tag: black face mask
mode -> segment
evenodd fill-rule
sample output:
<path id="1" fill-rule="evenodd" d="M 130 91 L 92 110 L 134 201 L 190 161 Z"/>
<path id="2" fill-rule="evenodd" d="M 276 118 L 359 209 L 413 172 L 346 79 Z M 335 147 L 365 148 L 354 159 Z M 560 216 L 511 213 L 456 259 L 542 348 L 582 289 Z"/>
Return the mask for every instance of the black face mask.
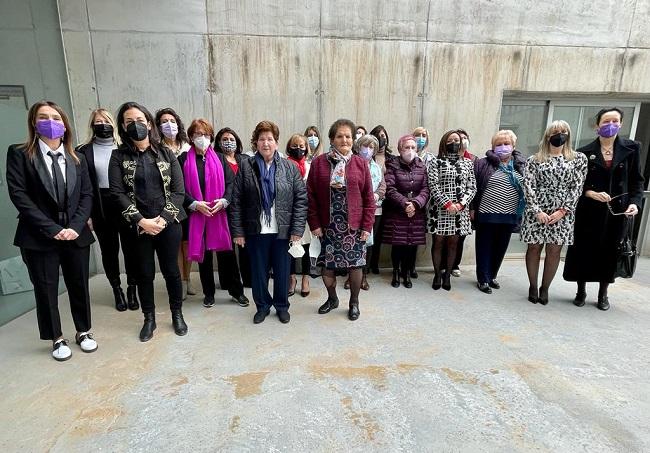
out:
<path id="1" fill-rule="evenodd" d="M 148 135 L 148 129 L 147 124 L 135 121 L 137 122 L 130 123 L 126 128 L 127 135 L 134 141 L 141 141 L 145 139 Z"/>
<path id="2" fill-rule="evenodd" d="M 451 143 L 446 144 L 445 149 L 446 153 L 449 155 L 456 155 L 460 152 L 461 144 L 457 142 L 453 142 Z"/>
<path id="3" fill-rule="evenodd" d="M 550 136 L 549 141 L 553 146 L 558 147 L 559 147 L 565 144 L 568 138 L 568 135 L 563 133 L 560 133 Z"/>
<path id="4" fill-rule="evenodd" d="M 387 145 L 387 139 L 383 137 L 380 137 L 378 141 L 379 143 L 379 147 L 380 149 L 384 149 Z"/>
<path id="5" fill-rule="evenodd" d="M 98 124 L 93 124 L 92 129 L 93 127 L 93 132 L 96 137 L 105 139 L 113 137 L 113 126 L 109 124 L 100 123 Z"/>
<path id="6" fill-rule="evenodd" d="M 290 156 L 296 159 L 301 159 L 306 154 L 306 150 L 305 149 L 297 148 L 289 148 L 288 151 L 289 156 Z"/>

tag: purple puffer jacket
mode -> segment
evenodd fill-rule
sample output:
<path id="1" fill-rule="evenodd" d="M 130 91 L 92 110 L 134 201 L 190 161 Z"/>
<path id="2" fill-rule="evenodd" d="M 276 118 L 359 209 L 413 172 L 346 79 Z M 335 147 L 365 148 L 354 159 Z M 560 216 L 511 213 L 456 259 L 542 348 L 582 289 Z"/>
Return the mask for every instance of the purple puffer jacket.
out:
<path id="1" fill-rule="evenodd" d="M 426 169 L 421 159 L 417 157 L 408 165 L 399 158 L 388 161 L 385 175 L 386 189 L 386 197 L 383 205 L 384 229 L 382 243 L 397 245 L 422 245 L 426 243 L 426 208 L 429 197 Z M 413 217 L 408 217 L 404 211 L 407 201 L 413 202 L 417 210 Z"/>

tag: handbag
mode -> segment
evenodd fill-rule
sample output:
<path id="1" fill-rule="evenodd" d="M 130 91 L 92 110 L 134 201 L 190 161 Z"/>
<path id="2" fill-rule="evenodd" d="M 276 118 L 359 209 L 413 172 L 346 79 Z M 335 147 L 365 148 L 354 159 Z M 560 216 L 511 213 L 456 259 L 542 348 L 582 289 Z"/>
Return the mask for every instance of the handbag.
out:
<path id="1" fill-rule="evenodd" d="M 634 274 L 637 262 L 638 253 L 632 237 L 632 232 L 633 218 L 626 217 L 623 235 L 617 247 L 617 260 L 615 277 L 628 278 L 632 278 Z"/>

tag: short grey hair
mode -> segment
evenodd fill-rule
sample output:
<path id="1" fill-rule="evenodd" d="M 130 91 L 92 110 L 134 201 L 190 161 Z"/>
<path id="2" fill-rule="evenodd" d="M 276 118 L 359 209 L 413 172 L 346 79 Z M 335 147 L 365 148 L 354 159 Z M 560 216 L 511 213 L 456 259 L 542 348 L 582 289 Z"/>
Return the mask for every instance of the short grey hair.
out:
<path id="1" fill-rule="evenodd" d="M 357 147 L 357 149 L 362 146 L 366 146 L 369 147 L 372 145 L 375 150 L 375 151 L 379 149 L 379 144 L 378 139 L 374 136 L 370 134 L 366 134 L 359 138 L 356 143 Z"/>

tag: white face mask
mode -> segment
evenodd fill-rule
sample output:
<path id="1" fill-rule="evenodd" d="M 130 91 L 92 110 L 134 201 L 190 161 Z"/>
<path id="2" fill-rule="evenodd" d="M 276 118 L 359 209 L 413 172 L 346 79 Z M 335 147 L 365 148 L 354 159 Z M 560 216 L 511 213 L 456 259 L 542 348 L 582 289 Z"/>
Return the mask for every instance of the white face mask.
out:
<path id="1" fill-rule="evenodd" d="M 304 255 L 305 251 L 303 246 L 301 245 L 300 241 L 294 241 L 296 242 L 291 242 L 290 247 L 288 251 L 291 256 L 295 258 L 300 258 Z"/>
<path id="2" fill-rule="evenodd" d="M 201 136 L 194 139 L 193 142 L 197 149 L 204 150 L 210 145 L 210 141 L 209 137 Z"/>

